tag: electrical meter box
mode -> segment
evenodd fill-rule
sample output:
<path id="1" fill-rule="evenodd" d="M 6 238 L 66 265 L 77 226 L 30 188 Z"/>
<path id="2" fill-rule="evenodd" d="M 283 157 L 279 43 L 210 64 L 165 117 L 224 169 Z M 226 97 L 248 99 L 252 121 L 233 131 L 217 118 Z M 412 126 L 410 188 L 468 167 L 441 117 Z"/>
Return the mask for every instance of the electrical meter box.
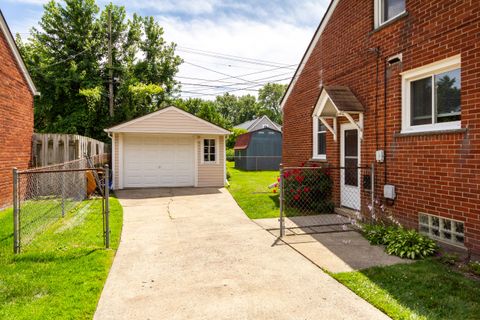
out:
<path id="1" fill-rule="evenodd" d="M 388 199 L 394 200 L 396 196 L 395 191 L 395 186 L 393 185 L 384 185 L 384 196 L 387 200 Z"/>
<path id="2" fill-rule="evenodd" d="M 377 150 L 376 153 L 376 161 L 382 163 L 384 162 L 384 150 Z"/>

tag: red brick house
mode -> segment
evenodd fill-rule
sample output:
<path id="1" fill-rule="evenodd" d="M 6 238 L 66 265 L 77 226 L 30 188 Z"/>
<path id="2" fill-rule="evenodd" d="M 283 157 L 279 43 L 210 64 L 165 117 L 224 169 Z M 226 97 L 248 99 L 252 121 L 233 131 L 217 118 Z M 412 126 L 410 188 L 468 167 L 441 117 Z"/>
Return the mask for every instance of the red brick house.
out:
<path id="1" fill-rule="evenodd" d="M 402 224 L 419 229 L 439 240 L 480 253 L 480 1 L 448 0 L 429 1 L 413 0 L 333 0 L 319 26 L 282 101 L 284 118 L 283 167 L 296 166 L 306 161 L 341 167 L 375 164 L 376 195 L 379 203 Z M 351 203 L 338 204 L 367 212 L 366 203 L 361 200 L 366 191 L 358 180 L 353 183 L 341 183 L 341 187 L 358 189 L 358 199 Z M 385 198 L 384 185 L 393 186 L 395 194 L 393 201 Z"/>
<path id="2" fill-rule="evenodd" d="M 31 148 L 32 142 L 34 110 L 33 109 L 33 96 L 37 94 L 36 89 L 17 48 L 14 39 L 0 10 L 0 209 L 11 205 L 12 197 L 12 168 L 24 169 L 28 167 L 31 159 Z"/>

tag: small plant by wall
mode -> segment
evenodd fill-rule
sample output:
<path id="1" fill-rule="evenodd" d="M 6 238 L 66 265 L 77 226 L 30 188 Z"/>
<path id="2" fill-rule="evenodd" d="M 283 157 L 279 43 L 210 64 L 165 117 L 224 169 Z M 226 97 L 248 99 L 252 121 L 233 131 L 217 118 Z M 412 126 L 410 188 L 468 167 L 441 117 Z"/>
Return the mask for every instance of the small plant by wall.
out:
<path id="1" fill-rule="evenodd" d="M 414 230 L 407 230 L 401 227 L 380 225 L 363 225 L 363 234 L 370 243 L 376 245 L 385 245 L 385 250 L 388 254 L 410 259 L 422 259 L 433 255 L 437 252 L 438 247 L 435 241 L 421 234 Z"/>

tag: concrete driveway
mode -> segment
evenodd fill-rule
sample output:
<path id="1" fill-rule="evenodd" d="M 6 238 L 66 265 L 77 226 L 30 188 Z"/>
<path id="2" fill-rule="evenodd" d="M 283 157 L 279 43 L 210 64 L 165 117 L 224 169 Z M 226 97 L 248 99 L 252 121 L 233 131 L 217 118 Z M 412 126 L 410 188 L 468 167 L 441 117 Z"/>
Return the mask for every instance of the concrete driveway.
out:
<path id="1" fill-rule="evenodd" d="M 357 296 L 286 245 L 273 245 L 275 238 L 255 223 L 248 219 L 225 189 L 179 188 L 175 189 L 158 189 L 124 190 L 117 193 L 124 210 L 124 225 L 121 243 L 97 308 L 95 319 L 306 319 L 389 319 L 384 314 Z"/>

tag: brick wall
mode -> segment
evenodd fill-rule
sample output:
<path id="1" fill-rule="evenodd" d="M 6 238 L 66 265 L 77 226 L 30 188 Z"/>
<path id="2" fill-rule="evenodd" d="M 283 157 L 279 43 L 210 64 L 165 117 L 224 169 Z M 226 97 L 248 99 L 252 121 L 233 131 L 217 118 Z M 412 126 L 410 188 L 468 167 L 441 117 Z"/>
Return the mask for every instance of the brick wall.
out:
<path id="1" fill-rule="evenodd" d="M 374 0 L 341 0 L 338 5 L 285 104 L 284 117 L 283 165 L 288 166 L 298 165 L 312 157 L 312 112 L 320 91 L 320 85 L 348 85 L 365 108 L 365 127 L 361 150 L 361 164 L 369 164 L 375 159 L 375 150 L 384 148 L 385 142 L 386 164 L 377 164 L 377 194 L 383 194 L 383 184 L 387 182 L 396 186 L 397 196 L 394 205 L 389 208 L 398 220 L 410 227 L 418 226 L 418 211 L 465 221 L 466 246 L 480 254 L 480 120 L 480 2 L 452 0 L 426 1 L 414 0 L 406 1 L 407 15 L 380 29 L 373 30 Z M 401 72 L 415 68 L 453 56 L 461 54 L 462 107 L 461 124 L 467 132 L 399 137 L 401 128 Z M 327 133 L 327 161 L 338 166 L 340 142 L 334 142 L 332 134 Z M 399 53 L 403 53 L 403 63 L 389 68 L 387 74 L 387 86 L 384 81 L 385 59 Z M 381 50 L 379 57 L 369 49 L 377 47 Z M 386 106 L 384 102 L 385 88 L 387 92 Z M 377 62 L 379 74 L 377 83 L 376 71 Z M 387 167 L 387 180 L 385 181 L 385 167 Z M 386 127 L 386 141 L 383 134 Z M 383 121 L 386 114 L 386 126 Z"/>
<path id="2" fill-rule="evenodd" d="M 28 167 L 31 159 L 31 142 L 33 130 L 33 96 L 20 70 L 3 34 L 0 31 L 0 209 L 11 205 L 12 191 L 12 168 L 24 169 Z"/>

